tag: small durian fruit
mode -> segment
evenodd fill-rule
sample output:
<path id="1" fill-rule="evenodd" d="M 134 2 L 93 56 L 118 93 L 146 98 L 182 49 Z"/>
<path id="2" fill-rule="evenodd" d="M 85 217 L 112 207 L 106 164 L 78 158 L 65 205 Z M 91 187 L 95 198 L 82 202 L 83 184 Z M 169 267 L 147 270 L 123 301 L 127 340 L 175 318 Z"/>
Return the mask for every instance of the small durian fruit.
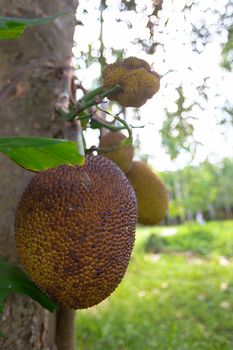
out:
<path id="1" fill-rule="evenodd" d="M 101 152 L 100 153 L 111 160 L 126 174 L 129 172 L 132 166 L 133 159 L 134 153 L 134 149 L 133 145 L 121 146 L 120 143 L 124 140 L 126 140 L 126 136 L 124 135 L 120 132 L 107 132 L 107 133 L 100 137 L 100 142 L 99 144 L 100 148 L 115 148 L 117 149 Z"/>
<path id="2" fill-rule="evenodd" d="M 141 161 L 134 161 L 131 169 L 127 176 L 131 184 L 135 191 L 138 205 L 138 222 L 145 225 L 153 225 L 158 223 L 163 220 L 166 214 L 168 207 L 168 194 L 166 189 L 164 185 L 158 176 L 149 168 L 147 164 Z"/>

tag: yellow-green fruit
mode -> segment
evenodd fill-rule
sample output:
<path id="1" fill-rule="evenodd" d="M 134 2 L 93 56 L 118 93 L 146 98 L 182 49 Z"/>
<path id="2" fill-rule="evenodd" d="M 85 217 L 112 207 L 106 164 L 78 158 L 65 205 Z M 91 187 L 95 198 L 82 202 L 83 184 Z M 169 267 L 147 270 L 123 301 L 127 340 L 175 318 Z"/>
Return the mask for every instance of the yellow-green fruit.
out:
<path id="1" fill-rule="evenodd" d="M 119 132 L 107 132 L 107 133 L 103 135 L 100 139 L 100 144 L 98 145 L 102 148 L 110 148 L 119 147 L 119 148 L 111 151 L 107 151 L 102 153 L 102 155 L 103 155 L 111 160 L 120 167 L 121 170 L 126 174 L 129 172 L 132 166 L 133 159 L 134 153 L 134 148 L 132 145 L 124 146 L 120 146 L 121 141 L 125 140 L 126 136 Z"/>
<path id="2" fill-rule="evenodd" d="M 151 225 L 159 223 L 165 216 L 168 208 L 168 194 L 166 189 L 164 185 L 157 175 L 149 168 L 147 164 L 141 161 L 134 161 L 131 169 L 127 176 L 129 180 L 135 191 L 138 205 L 138 222 L 145 225 Z"/>
<path id="3" fill-rule="evenodd" d="M 135 194 L 128 180 L 120 169 L 112 162 L 105 157 L 97 156 L 88 156 L 83 167 L 64 165 L 41 172 L 34 176 L 23 194 L 17 209 L 15 226 L 16 232 L 16 241 L 18 254 L 23 265 L 32 280 L 54 300 L 62 305 L 75 309 L 88 308 L 102 301 L 112 293 L 123 277 L 128 264 L 133 246 L 137 216 L 137 207 Z"/>

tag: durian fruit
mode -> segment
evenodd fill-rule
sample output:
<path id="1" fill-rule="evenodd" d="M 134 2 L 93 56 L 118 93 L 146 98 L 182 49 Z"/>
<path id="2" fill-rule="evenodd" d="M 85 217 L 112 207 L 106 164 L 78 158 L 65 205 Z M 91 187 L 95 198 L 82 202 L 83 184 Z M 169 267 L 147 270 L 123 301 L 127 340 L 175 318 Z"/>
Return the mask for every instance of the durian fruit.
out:
<path id="1" fill-rule="evenodd" d="M 166 214 L 168 207 L 168 194 L 166 189 L 164 185 L 157 175 L 149 168 L 147 164 L 141 161 L 134 161 L 131 169 L 127 176 L 131 184 L 135 191 L 138 205 L 138 222 L 145 225 L 153 225 L 158 223 L 163 220 Z"/>
<path id="2" fill-rule="evenodd" d="M 73 309 L 87 308 L 99 303 L 110 295 L 121 281 L 125 273 L 133 247 L 137 217 L 137 207 L 135 193 L 124 173 L 111 161 L 103 156 L 86 156 L 86 162 L 82 167 L 62 165 L 36 174 L 26 188 L 17 207 L 15 226 L 17 251 L 23 266 L 33 281 L 56 302 Z"/>
<path id="3" fill-rule="evenodd" d="M 124 140 L 126 140 L 126 136 L 124 135 L 120 132 L 107 132 L 107 133 L 100 137 L 100 142 L 99 144 L 100 148 L 116 148 L 116 149 L 108 151 L 107 150 L 102 152 L 101 154 L 113 161 L 113 162 L 119 166 L 122 171 L 126 174 L 129 172 L 132 166 L 133 159 L 134 153 L 134 149 L 133 145 L 121 146 L 120 143 Z"/>

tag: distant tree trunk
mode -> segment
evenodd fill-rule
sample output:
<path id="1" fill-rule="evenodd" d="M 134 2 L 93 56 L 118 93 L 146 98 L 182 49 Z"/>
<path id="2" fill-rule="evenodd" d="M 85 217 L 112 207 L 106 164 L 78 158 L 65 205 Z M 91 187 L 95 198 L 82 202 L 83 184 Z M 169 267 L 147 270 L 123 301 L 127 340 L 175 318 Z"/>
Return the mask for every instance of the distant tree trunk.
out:
<path id="1" fill-rule="evenodd" d="M 233 218 L 233 214 L 231 206 L 230 205 L 226 206 L 228 205 L 225 206 L 226 217 L 229 221 L 230 220 Z"/>
<path id="2" fill-rule="evenodd" d="M 191 210 L 187 210 L 187 215 L 186 220 L 189 221 L 193 221 L 194 219 L 193 212 L 192 214 Z"/>
<path id="3" fill-rule="evenodd" d="M 210 204 L 208 207 L 209 211 L 208 209 L 209 212 L 210 218 L 210 220 L 215 220 L 216 218 L 216 211 L 214 206 L 212 205 L 214 204 Z"/>
<path id="4" fill-rule="evenodd" d="M 10 41 L 0 42 L 0 117 L 1 123 L 0 136 L 45 136 L 52 137 L 63 136 L 63 124 L 61 120 L 54 120 L 53 104 L 63 89 L 63 71 L 70 62 L 71 52 L 75 22 L 73 14 L 59 18 L 55 22 L 42 26 L 28 28 L 20 39 Z M 6 339 L 0 339 L 0 350 L 54 350 L 58 348 L 55 343 L 56 333 L 56 314 L 50 314 L 36 303 L 26 297 L 12 296 L 7 300 L 0 328 L 7 335 Z M 0 257 L 7 257 L 12 261 L 17 262 L 14 238 L 14 215 L 16 206 L 21 193 L 31 177 L 29 173 L 2 156 L 0 157 Z M 1 15 L 20 17 L 41 17 L 62 12 L 75 12 L 76 5 L 74 0 L 35 1 L 31 0 L 1 0 Z"/>
<path id="5" fill-rule="evenodd" d="M 176 224 L 178 225 L 182 224 L 183 220 L 183 218 L 179 215 L 177 215 L 176 218 Z"/>

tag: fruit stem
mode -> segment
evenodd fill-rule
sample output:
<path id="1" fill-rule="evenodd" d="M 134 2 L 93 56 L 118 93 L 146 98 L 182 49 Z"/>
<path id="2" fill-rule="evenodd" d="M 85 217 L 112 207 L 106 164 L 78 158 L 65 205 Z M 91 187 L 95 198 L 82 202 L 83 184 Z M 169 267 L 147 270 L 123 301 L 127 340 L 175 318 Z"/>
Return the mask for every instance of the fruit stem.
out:
<path id="1" fill-rule="evenodd" d="M 56 337 L 56 341 L 57 349 L 60 350 L 76 350 L 76 336 L 75 327 L 76 329 L 75 318 L 76 313 L 75 311 L 65 307 L 60 307 L 57 314 L 57 322 Z"/>
<path id="2" fill-rule="evenodd" d="M 79 100 L 78 100 L 74 109 L 68 113 L 66 115 L 65 119 L 69 121 L 73 121 L 81 112 L 90 107 L 96 105 L 100 104 L 104 98 L 109 96 L 114 93 L 120 91 L 121 89 L 120 85 L 117 85 L 105 91 L 103 87 L 100 87 L 94 90 L 89 92 L 86 96 Z"/>
<path id="3" fill-rule="evenodd" d="M 112 116 L 123 125 L 126 130 L 127 130 L 129 135 L 127 139 L 122 141 L 121 143 L 122 147 L 123 145 L 127 145 L 132 144 L 133 138 L 132 128 L 131 125 L 130 125 L 124 120 L 117 115 Z"/>
<path id="4" fill-rule="evenodd" d="M 105 128 L 114 132 L 119 131 L 125 129 L 125 126 L 116 126 L 99 118 L 100 117 L 92 116 L 92 118 L 91 118 L 93 122 L 95 122 L 100 125 L 100 126 Z"/>

